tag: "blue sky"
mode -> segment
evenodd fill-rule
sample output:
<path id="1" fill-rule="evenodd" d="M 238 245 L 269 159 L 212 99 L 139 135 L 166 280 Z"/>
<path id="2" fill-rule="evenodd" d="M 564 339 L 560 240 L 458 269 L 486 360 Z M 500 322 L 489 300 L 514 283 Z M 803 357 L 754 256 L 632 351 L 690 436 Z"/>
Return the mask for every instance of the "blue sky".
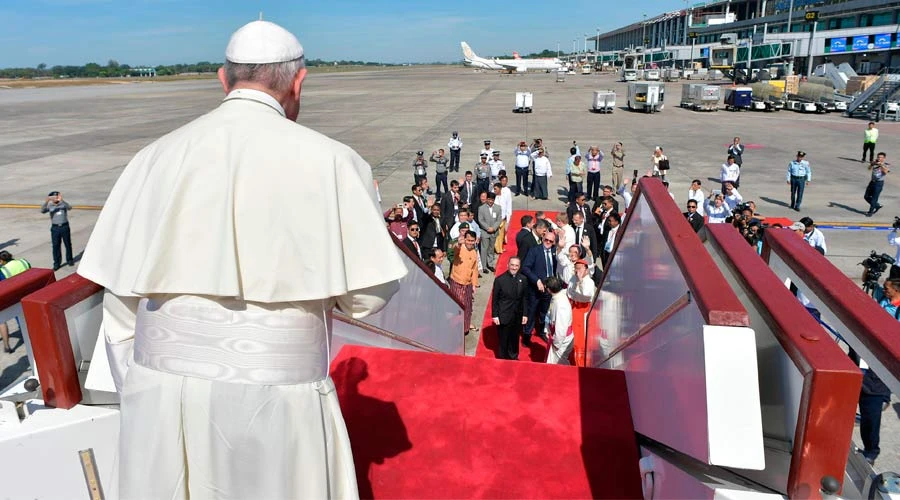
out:
<path id="1" fill-rule="evenodd" d="M 349 0 L 316 1 L 253 0 L 1 0 L 0 11 L 0 67 L 33 67 L 42 62 L 48 65 L 79 65 L 91 62 L 103 64 L 112 59 L 135 66 L 221 60 L 230 34 L 244 23 L 256 19 L 261 10 L 265 19 L 281 24 L 298 36 L 309 57 L 333 60 L 342 59 L 393 62 L 460 61 L 459 41 L 465 40 L 480 54 L 529 53 L 560 45 L 563 50 L 571 50 L 575 38 L 582 47 L 585 32 L 593 37 L 599 27 L 603 32 L 640 19 L 642 14 L 652 15 L 685 7 L 685 0 L 643 0 L 639 3 L 609 0 L 551 2 L 526 0 L 473 1 Z"/>

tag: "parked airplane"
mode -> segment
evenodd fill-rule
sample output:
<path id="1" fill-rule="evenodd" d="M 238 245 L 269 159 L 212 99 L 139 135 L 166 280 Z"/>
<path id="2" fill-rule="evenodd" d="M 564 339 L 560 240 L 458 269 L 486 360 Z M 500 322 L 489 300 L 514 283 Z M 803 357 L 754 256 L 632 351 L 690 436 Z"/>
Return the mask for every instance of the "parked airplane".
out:
<path id="1" fill-rule="evenodd" d="M 557 58 L 535 59 L 524 59 L 519 57 L 518 53 L 514 53 L 514 59 L 500 59 L 492 58 L 490 59 L 477 56 L 466 42 L 462 40 L 461 45 L 465 60 L 465 65 L 473 67 L 483 69 L 515 71 L 516 72 L 525 72 L 529 70 L 537 70 L 552 71 L 566 65 Z"/>

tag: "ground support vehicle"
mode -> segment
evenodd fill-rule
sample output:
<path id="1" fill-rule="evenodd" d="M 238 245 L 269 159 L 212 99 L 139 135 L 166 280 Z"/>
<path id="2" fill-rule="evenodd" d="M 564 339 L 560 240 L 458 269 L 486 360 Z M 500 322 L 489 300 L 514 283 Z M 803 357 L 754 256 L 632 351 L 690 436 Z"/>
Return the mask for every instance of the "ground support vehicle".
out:
<path id="1" fill-rule="evenodd" d="M 594 91 L 591 111 L 602 113 L 611 113 L 614 111 L 616 102 L 616 95 L 614 91 L 610 90 L 605 90 L 601 91 Z"/>
<path id="2" fill-rule="evenodd" d="M 517 92 L 515 99 L 515 106 L 513 109 L 513 113 L 531 113 L 533 105 L 533 94 L 530 92 Z"/>
<path id="3" fill-rule="evenodd" d="M 637 110 L 651 113 L 661 111 L 664 106 L 665 84 L 660 82 L 631 82 L 628 87 L 627 100 L 627 105 L 629 110 Z"/>
<path id="4" fill-rule="evenodd" d="M 752 101 L 752 89 L 749 87 L 737 87 L 733 88 L 726 88 L 725 93 L 724 102 L 726 110 L 735 111 L 751 109 Z"/>
<path id="5" fill-rule="evenodd" d="M 710 85 L 702 83 L 687 83 L 682 85 L 682 96 L 680 104 L 681 108 L 691 109 L 697 111 L 717 111 L 720 97 L 720 87 L 715 85 Z"/>

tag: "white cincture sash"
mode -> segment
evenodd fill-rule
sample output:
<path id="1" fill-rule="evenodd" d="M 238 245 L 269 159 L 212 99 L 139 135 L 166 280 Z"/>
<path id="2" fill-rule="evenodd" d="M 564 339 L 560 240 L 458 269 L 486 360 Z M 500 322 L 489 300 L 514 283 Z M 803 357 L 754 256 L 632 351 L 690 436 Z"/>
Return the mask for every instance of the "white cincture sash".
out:
<path id="1" fill-rule="evenodd" d="M 226 382 L 259 385 L 290 385 L 323 381 L 327 377 L 329 362 L 329 349 L 326 331 L 331 319 L 325 312 L 322 301 L 285 304 L 250 304 L 236 299 L 217 299 L 195 296 L 171 296 L 166 298 L 141 299 L 137 312 L 134 351 L 135 362 L 147 368 L 177 375 Z"/>

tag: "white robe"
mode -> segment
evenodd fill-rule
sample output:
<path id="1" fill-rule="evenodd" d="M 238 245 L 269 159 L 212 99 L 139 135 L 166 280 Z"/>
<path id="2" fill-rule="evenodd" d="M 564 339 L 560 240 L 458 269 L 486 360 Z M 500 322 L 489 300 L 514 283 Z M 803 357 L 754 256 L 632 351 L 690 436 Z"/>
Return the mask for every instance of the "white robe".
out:
<path id="1" fill-rule="evenodd" d="M 407 271 L 383 223 L 369 166 L 352 149 L 284 118 L 283 109 L 270 96 L 254 90 L 232 91 L 220 107 L 148 145 L 130 162 L 115 185 L 96 224 L 78 273 L 106 287 L 101 338 L 106 341 L 113 377 L 121 394 L 120 498 L 354 498 L 358 496 L 349 441 L 329 373 L 332 310 L 335 306 L 358 318 L 382 309 Z"/>
<path id="2" fill-rule="evenodd" d="M 569 365 L 568 357 L 572 350 L 574 337 L 572 333 L 572 311 L 570 303 L 565 289 L 553 295 L 549 311 L 549 320 L 554 333 L 553 339 L 549 349 L 547 363 Z"/>

